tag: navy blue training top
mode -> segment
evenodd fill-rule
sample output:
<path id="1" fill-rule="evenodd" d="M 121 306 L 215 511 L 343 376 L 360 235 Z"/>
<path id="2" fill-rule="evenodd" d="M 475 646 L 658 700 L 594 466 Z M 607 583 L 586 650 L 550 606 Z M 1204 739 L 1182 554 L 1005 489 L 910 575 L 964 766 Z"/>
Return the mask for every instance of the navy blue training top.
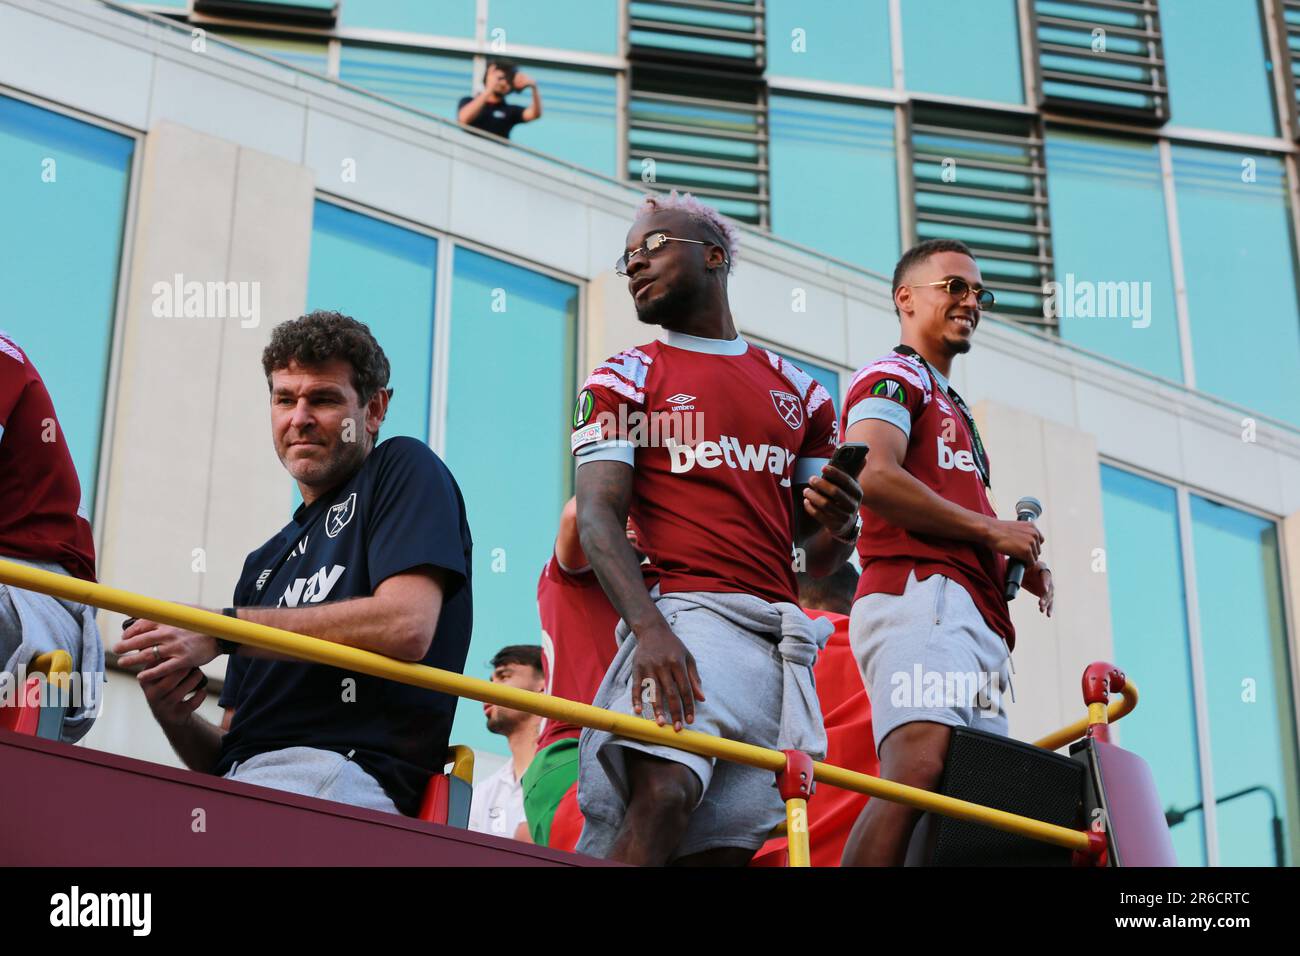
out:
<path id="1" fill-rule="evenodd" d="M 472 543 L 461 492 L 446 465 L 424 443 L 408 437 L 393 437 L 376 445 L 354 477 L 336 490 L 297 510 L 290 524 L 248 557 L 233 597 L 236 607 L 291 607 L 369 596 L 389 577 L 427 564 L 443 569 L 448 583 L 435 632 L 423 664 L 462 673 L 472 629 L 471 564 Z M 330 666 L 231 656 L 219 705 L 236 708 L 229 731 L 224 735 L 215 773 L 225 774 L 234 763 L 261 753 L 297 745 L 348 754 L 377 780 L 402 813 L 415 816 L 428 778 L 442 770 L 457 700 L 451 696 Z"/>
<path id="2" fill-rule="evenodd" d="M 467 125 L 508 139 L 513 128 L 524 121 L 525 108 L 503 100 L 495 104 L 486 103 L 476 118 Z M 458 102 L 457 112 L 474 98 L 467 95 Z"/>

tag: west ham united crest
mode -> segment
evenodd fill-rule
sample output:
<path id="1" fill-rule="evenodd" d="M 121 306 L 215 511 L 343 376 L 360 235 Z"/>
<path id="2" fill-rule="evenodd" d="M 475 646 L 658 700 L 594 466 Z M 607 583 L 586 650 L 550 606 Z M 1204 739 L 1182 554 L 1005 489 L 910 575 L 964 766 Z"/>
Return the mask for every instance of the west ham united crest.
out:
<path id="1" fill-rule="evenodd" d="M 332 506 L 327 513 L 325 530 L 328 537 L 333 538 L 349 523 L 355 511 L 356 501 L 356 492 L 352 492 L 347 499 Z"/>
<path id="2" fill-rule="evenodd" d="M 772 390 L 770 392 L 775 408 L 791 429 L 797 430 L 803 423 L 803 413 L 802 406 L 797 396 L 787 392 Z"/>

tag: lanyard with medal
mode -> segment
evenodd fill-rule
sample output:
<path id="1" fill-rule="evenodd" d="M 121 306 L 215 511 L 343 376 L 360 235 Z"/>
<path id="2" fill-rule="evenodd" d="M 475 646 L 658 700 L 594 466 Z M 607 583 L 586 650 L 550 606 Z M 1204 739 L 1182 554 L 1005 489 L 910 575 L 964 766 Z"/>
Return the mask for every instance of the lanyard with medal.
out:
<path id="1" fill-rule="evenodd" d="M 986 489 L 990 487 L 990 472 L 988 459 L 973 416 L 963 398 L 949 385 L 946 390 L 948 396 L 953 402 L 965 421 L 971 436 L 975 462 L 979 475 Z M 914 358 L 921 363 L 938 385 L 938 375 L 923 356 L 909 346 L 900 344 L 893 350 L 897 353 Z"/>

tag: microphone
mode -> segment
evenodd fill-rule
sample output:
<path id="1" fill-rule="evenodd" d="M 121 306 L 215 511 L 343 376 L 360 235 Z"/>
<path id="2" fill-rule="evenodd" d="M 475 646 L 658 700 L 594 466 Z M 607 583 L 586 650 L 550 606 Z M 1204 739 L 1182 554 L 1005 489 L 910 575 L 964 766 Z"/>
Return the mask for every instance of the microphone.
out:
<path id="1" fill-rule="evenodd" d="M 1017 559 L 1011 559 L 1008 564 L 1005 588 L 1005 597 L 1009 602 L 1015 598 L 1021 586 L 1026 567 L 1023 562 Z M 1034 521 L 1042 515 L 1042 505 L 1038 500 L 1032 497 L 1023 497 L 1016 503 L 1017 521 Z"/>

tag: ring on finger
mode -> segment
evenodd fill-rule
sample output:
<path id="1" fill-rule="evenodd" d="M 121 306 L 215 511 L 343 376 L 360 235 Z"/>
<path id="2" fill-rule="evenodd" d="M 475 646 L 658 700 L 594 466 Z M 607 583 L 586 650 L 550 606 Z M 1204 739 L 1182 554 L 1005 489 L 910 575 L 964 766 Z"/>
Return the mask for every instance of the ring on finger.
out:
<path id="1" fill-rule="evenodd" d="M 152 648 L 155 658 L 155 662 L 161 662 L 160 646 L 156 644 Z"/>

